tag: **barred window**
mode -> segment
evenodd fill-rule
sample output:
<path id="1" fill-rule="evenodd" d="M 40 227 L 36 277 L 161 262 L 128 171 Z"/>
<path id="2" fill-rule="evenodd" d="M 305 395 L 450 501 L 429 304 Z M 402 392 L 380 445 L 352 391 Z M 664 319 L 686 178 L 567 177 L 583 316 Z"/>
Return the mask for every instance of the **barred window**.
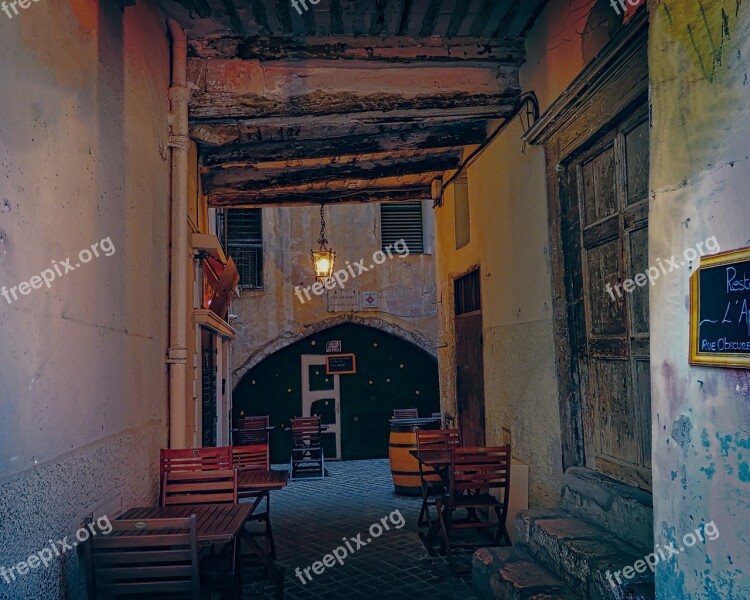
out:
<path id="1" fill-rule="evenodd" d="M 422 202 L 410 202 L 388 203 L 381 204 L 381 238 L 383 250 L 402 239 L 406 242 L 410 254 L 420 254 L 424 252 L 423 233 Z"/>
<path id="2" fill-rule="evenodd" d="M 225 228 L 225 245 L 228 255 L 234 259 L 240 275 L 240 288 L 249 289 L 263 289 L 263 256 L 262 233 L 262 209 L 226 209 L 223 221 Z"/>

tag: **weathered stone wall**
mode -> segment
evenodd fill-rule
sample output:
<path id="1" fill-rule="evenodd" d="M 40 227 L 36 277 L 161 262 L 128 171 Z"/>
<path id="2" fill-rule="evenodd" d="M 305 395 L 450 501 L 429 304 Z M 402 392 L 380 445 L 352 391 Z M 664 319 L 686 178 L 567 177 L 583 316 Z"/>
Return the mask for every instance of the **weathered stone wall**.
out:
<path id="1" fill-rule="evenodd" d="M 750 598 L 750 561 L 747 550 L 747 525 L 750 520 L 750 376 L 747 371 L 688 366 L 689 314 L 689 279 L 697 265 L 691 264 L 659 280 L 651 291 L 651 353 L 655 543 L 683 548 L 682 537 L 703 523 L 714 521 L 721 537 L 692 546 L 658 567 L 656 581 L 658 598 Z M 724 0 L 696 3 L 673 0 L 649 3 L 651 17 L 649 59 L 653 112 L 651 140 L 651 210 L 649 220 L 651 265 L 659 257 L 682 256 L 684 251 L 714 235 L 723 252 L 750 245 L 750 172 L 748 136 L 750 125 L 750 92 L 746 58 L 750 53 L 750 8 L 746 3 Z"/>
<path id="2" fill-rule="evenodd" d="M 295 293 L 295 286 L 307 287 L 313 283 L 310 249 L 316 248 L 320 230 L 320 207 L 263 208 L 264 274 L 265 290 L 242 290 L 240 299 L 232 303 L 230 324 L 238 331 L 233 347 L 233 369 L 235 386 L 247 370 L 274 352 L 318 330 L 348 321 L 375 327 L 406 339 L 432 354 L 436 354 L 437 332 L 434 264 L 431 252 L 434 244 L 433 218 L 429 210 L 425 210 L 425 254 L 411 254 L 402 259 L 396 252 L 381 265 L 373 265 L 372 255 L 380 249 L 380 204 L 326 205 L 326 234 L 336 254 L 335 269 L 346 268 L 347 261 L 353 265 L 362 259 L 368 271 L 344 283 L 344 290 L 375 291 L 379 293 L 379 308 L 345 313 L 327 311 L 326 295 L 318 296 L 311 293 L 311 301 L 302 293 L 303 303 Z"/>
<path id="3" fill-rule="evenodd" d="M 166 441 L 167 381 L 166 377 L 169 183 L 166 91 L 169 84 L 169 45 L 163 20 L 148 1 L 124 10 L 115 2 L 35 2 L 12 19 L 0 16 L 0 261 L 0 286 L 13 287 L 70 256 L 74 270 L 10 303 L 0 299 L 0 566 L 14 566 L 53 540 L 74 534 L 85 515 L 154 501 L 158 477 L 158 450 Z M 0 597 L 14 599 L 50 599 L 76 595 L 75 556 L 67 554 L 65 562 L 34 570 L 9 584 L 0 577 Z M 109 237 L 115 252 L 81 265 L 79 251 Z"/>

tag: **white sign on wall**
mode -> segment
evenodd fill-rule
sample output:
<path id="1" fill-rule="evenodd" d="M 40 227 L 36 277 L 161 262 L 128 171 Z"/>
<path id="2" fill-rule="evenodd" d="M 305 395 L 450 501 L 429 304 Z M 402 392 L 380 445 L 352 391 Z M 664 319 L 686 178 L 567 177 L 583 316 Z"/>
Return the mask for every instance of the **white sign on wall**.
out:
<path id="1" fill-rule="evenodd" d="M 362 292 L 361 296 L 362 308 L 366 309 L 369 308 L 379 308 L 378 297 L 378 292 L 367 291 L 369 292 Z"/>
<path id="2" fill-rule="evenodd" d="M 359 310 L 358 295 L 356 291 L 344 290 L 332 290 L 327 292 L 327 298 L 328 312 L 350 312 Z"/>
<path id="3" fill-rule="evenodd" d="M 326 353 L 342 353 L 342 340 L 330 340 L 332 341 L 327 341 L 326 346 Z"/>

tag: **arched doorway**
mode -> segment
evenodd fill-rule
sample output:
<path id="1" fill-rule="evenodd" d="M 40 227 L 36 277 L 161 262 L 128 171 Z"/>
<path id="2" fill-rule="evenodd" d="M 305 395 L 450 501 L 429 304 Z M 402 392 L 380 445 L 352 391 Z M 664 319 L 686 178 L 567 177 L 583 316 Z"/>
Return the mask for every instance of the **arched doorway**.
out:
<path id="1" fill-rule="evenodd" d="M 289 422 L 292 417 L 302 415 L 303 403 L 312 408 L 312 413 L 321 415 L 323 422 L 337 423 L 326 436 L 326 454 L 332 457 L 337 455 L 344 460 L 382 458 L 388 457 L 389 419 L 394 408 L 418 408 L 421 416 L 439 411 L 439 392 L 437 362 L 430 354 L 402 339 L 377 329 L 351 323 L 346 323 L 313 334 L 271 355 L 246 372 L 233 392 L 233 415 L 236 420 L 242 415 L 270 415 L 271 424 L 276 427 L 271 436 L 271 460 L 282 464 L 289 459 L 290 443 Z M 341 352 L 354 354 L 356 358 L 356 374 L 327 376 L 324 359 L 328 342 L 341 342 Z"/>

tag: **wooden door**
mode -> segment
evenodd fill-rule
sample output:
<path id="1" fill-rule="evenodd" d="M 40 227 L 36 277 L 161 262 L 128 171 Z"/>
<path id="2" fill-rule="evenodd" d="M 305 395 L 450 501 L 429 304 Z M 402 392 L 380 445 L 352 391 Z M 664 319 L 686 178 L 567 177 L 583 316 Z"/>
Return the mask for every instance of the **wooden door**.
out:
<path id="1" fill-rule="evenodd" d="M 340 385 L 340 375 L 326 375 L 326 355 L 301 355 L 302 406 L 302 417 L 321 416 L 321 425 L 327 425 L 328 429 L 322 436 L 326 459 L 341 459 L 341 433 L 340 404 L 341 400 Z"/>
<path id="2" fill-rule="evenodd" d="M 468 446 L 481 446 L 485 444 L 485 415 L 481 297 L 479 270 L 476 270 L 455 281 L 455 310 L 456 362 L 456 382 L 458 418 L 464 444 Z"/>
<path id="3" fill-rule="evenodd" d="M 562 179 L 562 196 L 567 205 L 564 236 L 567 288 L 571 309 L 573 354 L 577 356 L 580 379 L 586 465 L 626 483 L 651 490 L 651 446 L 649 332 L 649 284 L 638 286 L 630 293 L 617 285 L 648 270 L 648 119 L 645 107 L 601 139 L 590 149 L 570 162 Z"/>

